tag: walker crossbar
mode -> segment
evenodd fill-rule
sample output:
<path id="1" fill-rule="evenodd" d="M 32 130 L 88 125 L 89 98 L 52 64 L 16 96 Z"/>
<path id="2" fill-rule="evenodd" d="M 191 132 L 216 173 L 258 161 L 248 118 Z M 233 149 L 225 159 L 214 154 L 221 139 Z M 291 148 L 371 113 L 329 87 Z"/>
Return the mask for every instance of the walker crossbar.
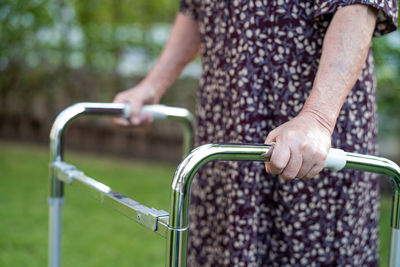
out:
<path id="1" fill-rule="evenodd" d="M 62 206 L 64 202 L 64 183 L 70 183 L 75 186 L 78 185 L 96 194 L 103 201 L 111 204 L 118 210 L 129 217 L 133 218 L 141 224 L 155 232 L 165 237 L 168 218 L 168 213 L 164 211 L 149 208 L 112 190 L 107 186 L 85 175 L 73 166 L 63 162 L 63 133 L 72 120 L 82 115 L 100 115 L 122 117 L 129 119 L 130 113 L 129 105 L 121 103 L 77 103 L 62 111 L 57 117 L 52 127 L 50 134 L 50 164 L 49 187 L 49 230 L 48 265 L 53 267 L 60 266 L 61 258 Z M 191 151 L 193 142 L 192 135 L 194 124 L 194 118 L 188 110 L 180 108 L 170 107 L 159 105 L 143 106 L 142 113 L 149 113 L 155 120 L 164 119 L 179 121 L 183 126 L 184 133 L 183 138 L 183 150 L 185 155 Z"/>
<path id="2" fill-rule="evenodd" d="M 82 191 L 88 195 L 91 195 L 103 203 L 107 204 L 124 215 L 163 237 L 166 238 L 168 226 L 168 212 L 147 207 L 134 200 L 127 197 L 112 189 L 106 185 L 90 177 L 86 176 L 83 172 L 76 169 L 75 166 L 62 162 L 55 162 L 52 166 L 53 171 L 59 180 L 74 187 L 78 187 Z"/>

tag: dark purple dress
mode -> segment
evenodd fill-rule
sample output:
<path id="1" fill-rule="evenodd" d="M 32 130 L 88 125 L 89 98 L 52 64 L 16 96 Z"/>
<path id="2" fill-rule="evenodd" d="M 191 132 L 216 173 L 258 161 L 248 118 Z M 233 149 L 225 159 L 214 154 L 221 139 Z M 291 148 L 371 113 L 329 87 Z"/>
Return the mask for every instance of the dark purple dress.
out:
<path id="1" fill-rule="evenodd" d="M 368 174 L 347 170 L 334 173 L 326 171 L 310 181 L 297 180 L 285 181 L 265 173 L 263 164 L 259 162 L 214 162 L 204 167 L 193 183 L 191 203 L 189 249 L 189 266 L 374 266 L 378 264 L 378 221 L 379 191 L 377 178 Z M 234 0 L 182 0 L 181 11 L 197 20 L 201 36 L 203 73 L 199 85 L 197 114 L 198 118 L 197 144 L 221 142 L 263 143 L 269 131 L 297 115 L 310 92 L 319 62 L 323 39 L 333 13 L 340 7 L 356 3 L 368 4 L 380 10 L 375 35 L 380 35 L 394 30 L 397 19 L 397 1 L 362 1 Z M 368 154 L 377 153 L 376 140 L 377 130 L 373 60 L 370 53 L 358 81 L 347 98 L 340 113 L 332 141 L 332 147 Z"/>

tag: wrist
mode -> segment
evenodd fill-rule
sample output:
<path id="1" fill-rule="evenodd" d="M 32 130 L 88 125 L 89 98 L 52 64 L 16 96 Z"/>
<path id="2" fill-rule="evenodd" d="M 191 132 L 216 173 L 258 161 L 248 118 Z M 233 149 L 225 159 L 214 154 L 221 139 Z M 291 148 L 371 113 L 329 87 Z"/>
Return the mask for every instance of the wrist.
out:
<path id="1" fill-rule="evenodd" d="M 304 116 L 306 116 L 312 119 L 319 125 L 329 133 L 329 135 L 332 135 L 336 122 L 336 118 L 334 119 L 330 118 L 324 114 L 319 110 L 312 107 L 306 106 L 302 110 L 299 115 Z"/>
<path id="2" fill-rule="evenodd" d="M 157 104 L 166 90 L 164 87 L 160 86 L 160 83 L 154 82 L 147 78 L 146 78 L 140 82 L 138 86 L 137 86 L 144 99 L 145 102 L 148 103 L 153 104 Z"/>
<path id="3" fill-rule="evenodd" d="M 311 92 L 304 105 L 300 113 L 306 114 L 312 117 L 319 122 L 319 124 L 325 128 L 332 134 L 335 126 L 338 115 L 345 99 L 346 95 L 342 94 L 334 89 L 340 87 L 325 86 L 321 85 L 316 81 Z"/>

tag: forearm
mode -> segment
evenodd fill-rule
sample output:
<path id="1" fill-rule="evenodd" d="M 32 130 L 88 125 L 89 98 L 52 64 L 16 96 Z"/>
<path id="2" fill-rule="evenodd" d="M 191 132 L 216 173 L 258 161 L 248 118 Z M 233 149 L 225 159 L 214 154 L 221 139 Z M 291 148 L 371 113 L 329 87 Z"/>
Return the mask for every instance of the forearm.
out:
<path id="1" fill-rule="evenodd" d="M 198 30 L 197 24 L 194 20 L 187 16 L 179 13 L 176 18 L 169 39 L 156 63 L 146 77 L 142 82 L 155 90 L 154 94 L 159 97 L 163 94 L 168 87 L 176 80 L 185 66 L 197 56 L 200 48 L 200 36 Z"/>
<path id="2" fill-rule="evenodd" d="M 325 36 L 318 70 L 316 75 L 311 93 L 304 106 L 302 112 L 306 112 L 313 113 L 320 123 L 332 133 L 339 113 L 346 97 L 359 76 L 366 59 L 369 49 L 373 31 L 375 26 L 377 14 L 376 10 L 366 5 L 352 5 L 340 9 L 336 12 L 332 20 Z"/>

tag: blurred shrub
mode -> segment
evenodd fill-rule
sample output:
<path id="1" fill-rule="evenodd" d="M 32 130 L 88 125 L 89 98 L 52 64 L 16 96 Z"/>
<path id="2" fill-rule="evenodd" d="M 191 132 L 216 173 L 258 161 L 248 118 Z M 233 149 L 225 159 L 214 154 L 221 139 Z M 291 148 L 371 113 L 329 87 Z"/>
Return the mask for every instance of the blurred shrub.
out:
<path id="1" fill-rule="evenodd" d="M 3 0 L 0 6 L 0 115 L 19 114 L 33 114 L 43 119 L 49 114 L 54 114 L 55 110 L 77 101 L 85 100 L 100 101 L 110 101 L 115 92 L 131 85 L 132 73 L 127 73 L 121 65 L 127 54 L 132 55 L 130 65 L 142 65 L 138 68 L 146 69 L 153 59 L 160 51 L 169 29 L 161 40 L 151 40 L 161 35 L 153 32 L 153 22 L 171 23 L 177 8 L 177 0 L 122 0 L 118 1 L 112 0 L 59 1 L 53 0 Z M 135 62 L 137 57 L 139 62 Z"/>
<path id="2" fill-rule="evenodd" d="M 400 113 L 400 32 L 397 31 L 386 36 L 374 39 L 373 45 L 377 83 L 377 100 L 381 123 L 380 124 L 382 134 L 400 134 L 400 119 L 399 121 Z"/>
<path id="3" fill-rule="evenodd" d="M 29 116 L 40 122 L 51 121 L 61 109 L 77 101 L 110 101 L 116 92 L 127 88 L 140 78 L 154 62 L 168 36 L 169 28 L 178 9 L 179 0 L 86 0 L 82 1 L 72 0 L 1 0 L 0 10 L 0 121 L 7 117 L 18 118 Z M 383 131 L 400 132 L 400 124 L 398 119 L 400 103 L 400 36 L 397 32 L 385 37 L 375 39 L 373 47 L 375 55 L 376 71 L 378 82 L 378 101 Z M 190 100 L 184 99 L 183 103 L 193 103 L 193 90 L 190 94 L 184 93 Z M 184 85 L 195 88 L 194 80 Z M 171 100 L 173 96 L 166 96 Z"/>

